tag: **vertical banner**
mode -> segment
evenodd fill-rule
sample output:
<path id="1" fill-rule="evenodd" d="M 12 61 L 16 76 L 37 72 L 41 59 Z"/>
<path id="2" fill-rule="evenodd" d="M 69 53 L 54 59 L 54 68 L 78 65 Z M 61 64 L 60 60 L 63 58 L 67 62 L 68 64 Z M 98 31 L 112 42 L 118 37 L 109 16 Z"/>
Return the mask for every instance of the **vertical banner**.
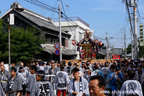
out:
<path id="1" fill-rule="evenodd" d="M 9 24 L 12 25 L 14 25 L 14 14 L 10 14 L 10 20 Z"/>

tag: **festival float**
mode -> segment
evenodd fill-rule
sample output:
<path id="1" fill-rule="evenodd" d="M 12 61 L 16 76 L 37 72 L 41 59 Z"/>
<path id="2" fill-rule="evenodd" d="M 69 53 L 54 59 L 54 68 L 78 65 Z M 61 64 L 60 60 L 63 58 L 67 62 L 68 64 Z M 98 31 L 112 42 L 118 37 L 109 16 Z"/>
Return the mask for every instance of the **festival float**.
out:
<path id="1" fill-rule="evenodd" d="M 102 41 L 98 41 L 97 39 L 95 40 L 94 41 L 91 37 L 91 32 L 88 30 L 86 30 L 84 38 L 79 42 L 77 44 L 78 48 L 77 46 L 77 51 L 79 51 L 80 58 L 83 60 L 96 60 L 97 59 L 97 55 L 100 50 L 100 49 L 104 44 L 103 45 Z"/>
<path id="2" fill-rule="evenodd" d="M 65 62 L 69 62 L 69 61 L 73 62 L 77 62 L 86 61 L 86 62 L 88 61 L 92 63 L 95 62 L 103 62 L 110 61 L 112 60 L 108 60 L 104 58 L 106 55 L 103 55 L 103 58 L 100 57 L 101 49 L 104 45 L 105 44 L 101 41 L 98 41 L 98 39 L 95 40 L 91 38 L 91 32 L 89 30 L 85 30 L 87 31 L 83 34 L 85 34 L 83 39 L 76 43 L 75 41 L 73 41 L 73 45 L 77 44 L 75 45 L 77 45 L 77 51 L 79 51 L 80 59 L 78 60 L 68 60 Z"/>

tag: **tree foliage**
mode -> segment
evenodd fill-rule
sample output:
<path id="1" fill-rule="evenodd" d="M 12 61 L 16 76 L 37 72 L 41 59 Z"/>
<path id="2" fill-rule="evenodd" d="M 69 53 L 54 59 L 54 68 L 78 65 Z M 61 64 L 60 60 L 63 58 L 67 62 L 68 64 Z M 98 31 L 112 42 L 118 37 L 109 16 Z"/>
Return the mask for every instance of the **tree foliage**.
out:
<path id="1" fill-rule="evenodd" d="M 21 62 L 19 61 L 26 62 L 31 61 L 34 56 L 41 53 L 42 47 L 41 49 L 40 45 L 42 41 L 42 39 L 39 39 L 41 38 L 35 35 L 37 33 L 36 29 L 32 28 L 26 28 L 26 29 L 19 27 L 11 27 L 10 29 L 11 51 L 11 62 Z M 4 31 L 3 25 L 2 23 L 2 19 L 0 22 L 0 37 L 1 35 L 0 42 L 0 60 L 3 61 L 8 62 L 8 32 Z"/>
<path id="2" fill-rule="evenodd" d="M 139 58 L 143 58 L 142 57 L 144 58 L 144 46 L 140 46 L 139 49 Z"/>
<path id="3" fill-rule="evenodd" d="M 129 44 L 127 48 L 127 54 L 131 53 L 131 44 Z"/>
<path id="4" fill-rule="evenodd" d="M 139 50 L 138 54 L 139 58 L 144 57 L 144 46 L 139 46 Z M 127 54 L 131 53 L 131 44 L 129 44 L 127 48 Z"/>

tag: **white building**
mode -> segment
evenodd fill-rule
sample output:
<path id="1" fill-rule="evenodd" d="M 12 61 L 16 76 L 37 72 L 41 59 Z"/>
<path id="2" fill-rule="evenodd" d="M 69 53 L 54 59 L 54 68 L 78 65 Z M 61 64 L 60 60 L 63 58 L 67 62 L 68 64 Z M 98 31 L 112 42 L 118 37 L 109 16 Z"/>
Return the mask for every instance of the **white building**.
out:
<path id="1" fill-rule="evenodd" d="M 70 35 L 71 33 L 71 36 L 69 40 L 68 41 L 68 47 L 67 48 L 71 50 L 74 50 L 76 53 L 77 54 L 76 59 L 77 59 L 81 58 L 79 56 L 79 52 L 77 50 L 77 46 L 72 44 L 73 39 L 74 40 L 77 42 L 78 42 L 84 38 L 84 36 L 86 29 L 87 29 L 91 31 L 89 32 L 92 32 L 92 36 L 94 33 L 95 32 L 89 29 L 91 28 L 89 28 L 89 24 L 88 24 L 80 18 L 78 17 L 71 17 L 67 19 L 69 20 L 68 21 L 64 19 L 62 19 L 61 26 L 62 30 L 67 31 Z M 57 19 L 53 19 L 53 24 L 57 26 L 59 26 L 59 19 L 55 18 Z"/>

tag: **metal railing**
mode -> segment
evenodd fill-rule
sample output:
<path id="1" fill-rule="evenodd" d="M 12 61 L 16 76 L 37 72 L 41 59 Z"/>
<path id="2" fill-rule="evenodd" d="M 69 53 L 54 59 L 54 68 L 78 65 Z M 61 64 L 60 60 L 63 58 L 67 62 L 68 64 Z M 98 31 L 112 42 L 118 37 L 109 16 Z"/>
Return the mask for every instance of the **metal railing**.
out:
<path id="1" fill-rule="evenodd" d="M 75 21 L 79 21 L 88 27 L 89 27 L 89 24 L 85 22 L 85 21 L 78 17 L 68 17 L 68 21 Z M 59 22 L 59 18 L 53 18 L 53 22 Z M 61 20 L 62 22 L 67 21 L 65 18 L 62 18 Z"/>

